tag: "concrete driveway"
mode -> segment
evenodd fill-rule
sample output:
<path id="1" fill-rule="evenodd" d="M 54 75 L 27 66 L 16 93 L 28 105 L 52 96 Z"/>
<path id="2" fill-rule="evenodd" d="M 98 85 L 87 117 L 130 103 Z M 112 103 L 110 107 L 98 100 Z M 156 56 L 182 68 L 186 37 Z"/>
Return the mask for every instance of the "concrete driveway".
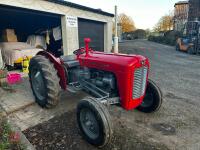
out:
<path id="1" fill-rule="evenodd" d="M 38 106 L 35 102 L 35 101 L 29 82 L 27 74 L 26 76 L 23 76 L 23 79 L 21 83 L 14 85 L 11 86 L 11 89 L 7 90 L 2 90 L 4 89 L 0 88 L 0 115 L 2 111 L 3 113 L 8 115 L 8 119 L 18 126 L 22 131 L 27 129 L 31 127 L 49 120 L 50 119 L 58 115 L 62 114 L 75 108 L 76 105 L 79 100 L 80 99 L 86 96 L 86 94 L 82 92 L 78 93 L 75 97 L 74 95 L 67 92 L 62 91 L 60 94 L 60 102 L 58 106 L 54 109 L 44 109 Z"/>
<path id="2" fill-rule="evenodd" d="M 127 41 L 120 44 L 120 53 L 139 54 L 146 56 L 150 59 L 151 65 L 150 78 L 154 80 L 162 89 L 164 99 L 162 107 L 160 111 L 153 114 L 144 114 L 135 110 L 127 112 L 119 107 L 112 106 L 110 110 L 113 117 L 113 121 L 119 122 L 121 125 L 116 127 L 120 133 L 126 133 L 122 136 L 126 136 L 129 138 L 125 144 L 122 137 L 120 145 L 129 145 L 130 139 L 135 140 L 136 138 L 141 140 L 146 143 L 150 143 L 155 147 L 160 146 L 164 148 L 185 150 L 183 149 L 200 150 L 200 130 L 199 126 L 200 122 L 200 96 L 199 98 L 200 90 L 200 56 L 189 55 L 185 53 L 175 51 L 174 47 L 167 46 L 150 42 L 145 40 L 135 40 L 133 41 Z M 74 109 L 78 100 L 85 96 L 85 94 L 81 93 L 75 96 L 64 92 L 61 95 L 61 101 L 58 107 L 50 110 L 42 109 L 36 104 L 35 104 L 14 112 L 9 115 L 9 119 L 13 121 L 23 130 L 48 120 L 54 117 Z M 31 90 L 29 86 L 26 86 L 27 91 Z M 27 79 L 26 83 L 28 85 L 28 81 Z"/>

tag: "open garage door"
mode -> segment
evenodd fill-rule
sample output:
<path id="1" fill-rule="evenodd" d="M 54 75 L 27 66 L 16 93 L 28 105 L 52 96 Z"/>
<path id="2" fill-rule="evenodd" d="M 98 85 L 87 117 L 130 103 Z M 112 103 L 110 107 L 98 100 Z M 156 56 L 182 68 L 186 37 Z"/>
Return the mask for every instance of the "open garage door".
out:
<path id="1" fill-rule="evenodd" d="M 26 43 L 29 36 L 32 35 L 38 35 L 43 37 L 46 38 L 48 33 L 49 40 L 46 40 L 47 47 L 44 49 L 47 49 L 57 56 L 60 56 L 62 53 L 61 46 L 62 48 L 62 39 L 56 40 L 53 36 L 53 29 L 57 27 L 61 27 L 61 15 L 50 13 L 45 12 L 26 9 L 15 7 L 0 5 L 0 17 L 1 21 L 0 26 L 0 43 L 5 42 L 3 38 L 3 33 L 5 29 L 12 29 L 14 30 L 17 37 L 17 42 L 21 42 Z"/>
<path id="2" fill-rule="evenodd" d="M 91 41 L 90 47 L 91 47 L 95 50 L 100 51 L 104 51 L 104 23 L 102 22 L 93 21 L 84 19 L 80 19 L 79 17 L 78 22 L 79 38 L 79 45 L 80 47 L 84 47 L 84 38 L 88 37 L 91 38 L 92 42 Z"/>

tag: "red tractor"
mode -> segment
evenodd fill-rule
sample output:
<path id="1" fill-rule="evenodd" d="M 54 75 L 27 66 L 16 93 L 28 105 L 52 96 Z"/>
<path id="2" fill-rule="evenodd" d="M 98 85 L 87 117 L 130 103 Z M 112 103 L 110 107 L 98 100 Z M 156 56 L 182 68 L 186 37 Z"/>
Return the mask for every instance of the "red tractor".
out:
<path id="1" fill-rule="evenodd" d="M 83 90 L 91 95 L 91 97 L 86 97 L 79 102 L 77 108 L 77 121 L 83 137 L 91 144 L 100 147 L 102 147 L 110 142 L 113 133 L 112 124 L 108 110 L 106 106 L 119 104 L 118 105 L 127 110 L 131 110 L 135 108 L 142 112 L 149 113 L 157 111 L 160 107 L 162 102 L 162 95 L 160 90 L 155 83 L 148 79 L 149 67 L 149 60 L 143 56 L 137 55 L 131 55 L 107 53 L 94 51 L 89 46 L 90 38 L 85 38 L 85 47 L 74 51 L 74 55 L 67 56 L 63 56 L 59 58 L 54 57 L 52 54 L 44 51 L 40 52 L 30 60 L 29 73 L 31 87 L 37 103 L 42 107 L 51 108 L 57 105 L 59 101 L 59 93 L 62 89 L 74 93 Z"/>

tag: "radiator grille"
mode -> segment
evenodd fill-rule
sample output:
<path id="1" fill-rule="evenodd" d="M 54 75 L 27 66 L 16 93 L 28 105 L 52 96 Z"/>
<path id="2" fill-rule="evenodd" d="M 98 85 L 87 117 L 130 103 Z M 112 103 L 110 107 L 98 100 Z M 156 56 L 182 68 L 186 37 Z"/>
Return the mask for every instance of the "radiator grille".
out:
<path id="1" fill-rule="evenodd" d="M 148 69 L 147 67 L 142 67 L 137 69 L 136 69 L 134 73 L 134 79 L 133 84 L 134 88 L 133 86 L 133 91 L 132 95 L 133 99 L 135 99 L 139 98 L 144 94 L 146 86 L 146 82 Z"/>

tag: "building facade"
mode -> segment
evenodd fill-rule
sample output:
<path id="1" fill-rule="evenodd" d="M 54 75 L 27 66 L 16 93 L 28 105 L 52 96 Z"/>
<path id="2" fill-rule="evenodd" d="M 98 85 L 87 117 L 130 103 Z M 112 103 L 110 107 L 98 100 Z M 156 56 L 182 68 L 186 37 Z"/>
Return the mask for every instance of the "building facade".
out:
<path id="1" fill-rule="evenodd" d="M 189 4 L 188 1 L 181 1 L 177 2 L 174 6 L 174 30 L 178 31 L 182 31 L 186 22 L 188 21 L 189 8 Z"/>
<path id="2" fill-rule="evenodd" d="M 200 0 L 189 0 L 189 21 L 198 21 L 196 20 L 200 21 Z"/>
<path id="3" fill-rule="evenodd" d="M 19 32 L 23 34 L 31 34 L 36 33 L 38 29 L 47 29 L 59 26 L 61 27 L 62 38 L 62 42 L 63 54 L 66 55 L 72 54 L 74 50 L 78 49 L 80 47 L 84 46 L 84 37 L 88 37 L 92 38 L 91 47 L 100 51 L 105 51 L 110 52 L 112 48 L 112 22 L 114 15 L 110 13 L 97 9 L 91 8 L 84 6 L 61 0 L 14 0 L 0 0 L 0 16 L 1 20 L 0 29 L 8 28 L 12 28 Z"/>

